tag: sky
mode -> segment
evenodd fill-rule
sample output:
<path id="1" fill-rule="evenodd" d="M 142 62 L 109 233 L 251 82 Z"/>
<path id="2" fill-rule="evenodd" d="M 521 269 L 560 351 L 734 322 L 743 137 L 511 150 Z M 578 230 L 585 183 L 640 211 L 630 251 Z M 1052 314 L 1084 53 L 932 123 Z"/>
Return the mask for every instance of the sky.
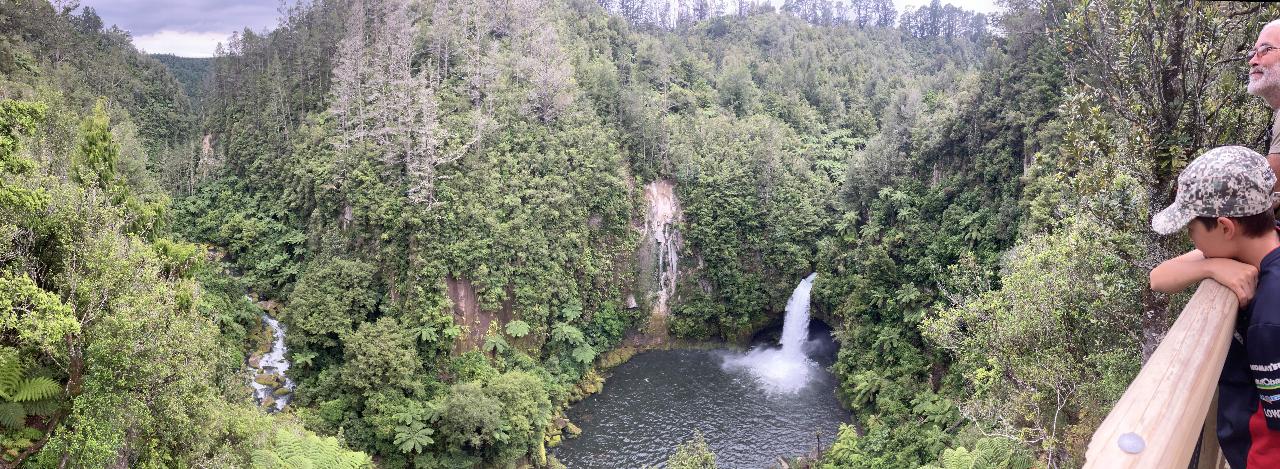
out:
<path id="1" fill-rule="evenodd" d="M 941 0 L 941 4 L 951 4 L 966 10 L 974 11 L 980 13 L 992 13 L 1004 10 L 996 4 L 995 0 Z M 895 7 L 901 12 L 908 6 L 916 8 L 930 4 L 932 0 L 894 0 Z"/>
<path id="2" fill-rule="evenodd" d="M 248 27 L 256 31 L 274 28 L 278 23 L 280 0 L 79 0 L 82 6 L 93 8 L 107 25 L 114 25 L 131 32 L 135 46 L 149 53 L 165 53 L 188 57 L 212 57 L 218 42 L 224 42 L 234 32 Z M 943 4 L 950 3 L 965 9 L 985 13 L 1000 11 L 994 0 L 942 0 Z M 932 0 L 893 0 L 899 12 L 905 8 L 926 5 Z M 783 0 L 773 0 L 775 4 L 781 4 Z"/>
<path id="3" fill-rule="evenodd" d="M 256 31 L 273 28 L 277 25 L 279 0 L 80 0 L 80 6 L 93 8 L 106 25 L 114 25 L 131 32 L 135 46 L 149 53 L 166 53 L 189 57 L 212 57 L 218 42 L 224 42 L 234 32 L 248 27 Z"/>

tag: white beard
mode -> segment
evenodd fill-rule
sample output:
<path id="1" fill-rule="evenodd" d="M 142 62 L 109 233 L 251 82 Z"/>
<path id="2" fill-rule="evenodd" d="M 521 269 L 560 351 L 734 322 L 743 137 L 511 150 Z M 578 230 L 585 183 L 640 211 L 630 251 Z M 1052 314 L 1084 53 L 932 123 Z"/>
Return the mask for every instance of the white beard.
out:
<path id="1" fill-rule="evenodd" d="M 1256 79 L 1250 76 L 1250 80 L 1247 86 L 1247 92 L 1252 95 L 1262 97 L 1270 103 L 1272 97 L 1280 98 L 1280 63 L 1272 66 L 1262 68 L 1262 76 Z"/>

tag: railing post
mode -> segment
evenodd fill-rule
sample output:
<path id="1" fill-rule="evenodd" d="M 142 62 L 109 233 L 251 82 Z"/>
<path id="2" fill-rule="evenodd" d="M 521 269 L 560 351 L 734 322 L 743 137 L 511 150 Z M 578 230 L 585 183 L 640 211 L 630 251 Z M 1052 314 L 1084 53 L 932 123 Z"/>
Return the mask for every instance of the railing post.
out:
<path id="1" fill-rule="evenodd" d="M 1203 430 L 1192 461 L 1187 469 L 1227 469 L 1226 462 L 1222 454 L 1216 434 L 1216 419 L 1218 403 L 1218 396 L 1215 392 L 1205 419 Z"/>
<path id="2" fill-rule="evenodd" d="M 1212 280 L 1205 279 L 1155 351 L 1095 433 L 1087 449 L 1085 468 L 1103 469 L 1140 468 L 1162 469 L 1188 467 L 1198 439 L 1207 432 L 1216 449 L 1216 436 L 1212 430 L 1205 430 L 1206 419 L 1234 328 L 1238 303 L 1233 292 Z"/>

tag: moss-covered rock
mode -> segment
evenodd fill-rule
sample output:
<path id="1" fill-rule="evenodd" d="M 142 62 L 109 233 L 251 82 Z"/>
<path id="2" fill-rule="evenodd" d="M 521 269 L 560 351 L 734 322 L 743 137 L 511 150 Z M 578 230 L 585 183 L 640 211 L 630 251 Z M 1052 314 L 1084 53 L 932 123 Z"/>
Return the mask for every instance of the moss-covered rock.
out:
<path id="1" fill-rule="evenodd" d="M 586 373 L 581 380 L 575 387 L 581 397 L 579 398 L 592 394 L 598 393 L 602 390 L 605 379 L 593 370 Z"/>
<path id="2" fill-rule="evenodd" d="M 548 456 L 548 460 L 547 467 L 550 469 L 567 469 L 565 465 L 559 461 L 552 455 Z"/>
<path id="3" fill-rule="evenodd" d="M 286 395 L 291 393 L 290 389 L 283 387 L 279 387 L 281 388 L 277 388 L 273 391 L 273 395 L 277 397 Z"/>
<path id="4" fill-rule="evenodd" d="M 580 428 L 571 422 L 568 422 L 564 430 L 565 434 L 570 438 L 575 438 L 581 435 L 582 431 Z"/>
<path id="5" fill-rule="evenodd" d="M 630 360 L 638 351 L 634 346 L 623 346 L 610 351 L 602 355 L 598 361 L 598 367 L 603 370 L 614 368 Z"/>
<path id="6" fill-rule="evenodd" d="M 256 376 L 254 380 L 258 384 L 270 387 L 273 389 L 280 388 L 282 385 L 279 375 L 266 373 L 264 373 Z"/>
<path id="7" fill-rule="evenodd" d="M 256 355 L 264 355 L 271 351 L 274 339 L 273 333 L 269 325 L 264 322 L 266 321 L 259 321 L 260 327 L 254 335 L 254 340 L 256 344 L 255 351 Z"/>

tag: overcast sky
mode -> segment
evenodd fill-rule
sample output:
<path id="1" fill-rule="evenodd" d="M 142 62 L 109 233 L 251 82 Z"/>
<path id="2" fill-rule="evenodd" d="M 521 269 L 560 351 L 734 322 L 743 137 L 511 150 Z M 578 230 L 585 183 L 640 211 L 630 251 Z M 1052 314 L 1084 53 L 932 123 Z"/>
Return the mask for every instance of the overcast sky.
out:
<path id="1" fill-rule="evenodd" d="M 107 25 L 114 25 L 131 32 L 136 46 L 149 53 L 169 53 L 181 56 L 196 57 L 211 57 L 218 42 L 224 42 L 231 33 L 249 27 L 256 31 L 273 28 L 277 25 L 279 0 L 79 0 L 82 6 L 93 8 Z"/>
<path id="2" fill-rule="evenodd" d="M 211 57 L 218 42 L 225 42 L 232 32 L 248 27 L 256 31 L 273 28 L 278 24 L 280 0 L 80 0 L 81 6 L 92 7 L 107 25 L 116 25 L 131 32 L 136 46 L 149 53 L 166 53 L 190 57 Z M 949 3 L 970 10 L 986 13 L 998 11 L 995 0 L 941 0 L 944 4 Z M 899 11 L 909 6 L 916 7 L 929 4 L 931 0 L 893 0 Z M 779 6 L 783 0 L 773 0 Z"/>

